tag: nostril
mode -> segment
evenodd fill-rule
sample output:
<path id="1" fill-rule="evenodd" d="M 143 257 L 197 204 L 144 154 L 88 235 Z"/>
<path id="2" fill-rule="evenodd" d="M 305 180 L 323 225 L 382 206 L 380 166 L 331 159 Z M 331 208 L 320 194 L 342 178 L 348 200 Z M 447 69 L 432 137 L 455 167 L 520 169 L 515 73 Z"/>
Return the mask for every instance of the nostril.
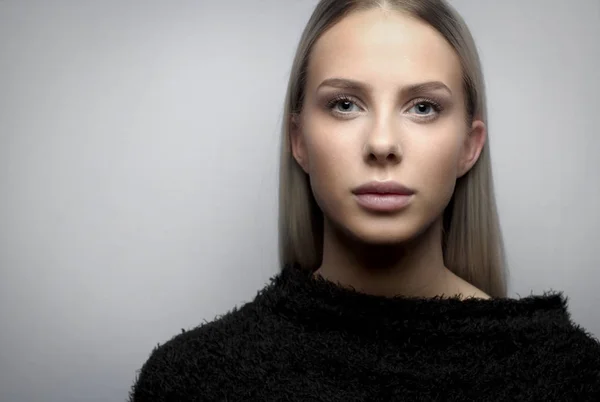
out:
<path id="1" fill-rule="evenodd" d="M 365 155 L 366 160 L 373 163 L 398 163 L 401 158 L 400 150 L 397 145 L 392 145 L 388 144 L 384 145 L 381 144 L 380 146 L 368 145 L 368 149 L 365 149 L 366 152 Z"/>

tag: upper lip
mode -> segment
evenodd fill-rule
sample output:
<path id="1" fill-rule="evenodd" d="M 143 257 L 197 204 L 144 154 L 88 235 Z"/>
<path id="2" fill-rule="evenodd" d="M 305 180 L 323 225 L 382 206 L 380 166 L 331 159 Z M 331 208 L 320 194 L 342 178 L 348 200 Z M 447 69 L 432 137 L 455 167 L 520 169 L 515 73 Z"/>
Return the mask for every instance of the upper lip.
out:
<path id="1" fill-rule="evenodd" d="M 397 182 L 391 181 L 373 181 L 362 185 L 356 188 L 352 192 L 355 194 L 382 194 L 405 195 L 409 195 L 414 194 L 414 190 L 411 189 Z"/>

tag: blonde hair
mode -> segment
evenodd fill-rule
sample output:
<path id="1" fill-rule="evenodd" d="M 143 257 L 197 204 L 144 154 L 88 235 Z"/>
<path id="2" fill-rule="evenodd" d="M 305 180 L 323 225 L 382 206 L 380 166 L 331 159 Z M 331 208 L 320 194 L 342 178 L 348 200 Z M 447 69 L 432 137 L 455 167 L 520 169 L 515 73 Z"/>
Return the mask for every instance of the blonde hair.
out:
<path id="1" fill-rule="evenodd" d="M 293 158 L 290 142 L 291 115 L 301 113 L 309 58 L 313 45 L 326 30 L 351 12 L 379 7 L 397 10 L 424 21 L 440 32 L 455 50 L 462 65 L 468 125 L 476 117 L 487 124 L 487 111 L 484 81 L 478 53 L 470 31 L 461 16 L 443 0 L 322 0 L 316 7 L 302 34 L 292 66 L 285 103 L 280 164 L 279 201 L 279 238 L 280 262 L 282 266 L 294 264 L 306 269 L 317 269 L 321 264 L 323 249 L 323 215 L 312 194 L 308 176 Z M 489 144 L 487 140 L 478 160 L 469 172 L 457 180 L 454 193 L 443 214 L 442 250 L 445 264 L 451 271 L 493 297 L 506 297 L 506 278 L 504 249 L 494 192 Z"/>

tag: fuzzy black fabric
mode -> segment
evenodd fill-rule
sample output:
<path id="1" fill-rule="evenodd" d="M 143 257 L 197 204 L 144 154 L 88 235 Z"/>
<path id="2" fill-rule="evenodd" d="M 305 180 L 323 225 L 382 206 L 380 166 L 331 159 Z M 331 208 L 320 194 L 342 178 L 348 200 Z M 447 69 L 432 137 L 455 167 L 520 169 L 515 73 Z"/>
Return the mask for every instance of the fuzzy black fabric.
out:
<path id="1" fill-rule="evenodd" d="M 287 267 L 249 302 L 210 322 L 178 335 L 154 350 L 142 368 L 130 393 L 130 402 L 253 401 L 561 401 L 600 401 L 600 344 L 593 336 L 571 321 L 565 296 L 558 292 L 518 299 L 396 298 L 369 295 L 342 287 L 294 267 Z"/>

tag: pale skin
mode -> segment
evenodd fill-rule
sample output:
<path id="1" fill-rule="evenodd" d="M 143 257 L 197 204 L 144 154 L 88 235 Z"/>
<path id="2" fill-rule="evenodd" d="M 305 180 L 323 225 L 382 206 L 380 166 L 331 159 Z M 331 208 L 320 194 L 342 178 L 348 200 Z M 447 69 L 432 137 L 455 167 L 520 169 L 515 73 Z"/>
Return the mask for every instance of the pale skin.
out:
<path id="1" fill-rule="evenodd" d="M 315 274 L 344 286 L 350 286 L 362 292 L 381 296 L 489 298 L 485 293 L 455 275 L 444 265 L 441 242 L 442 214 L 452 196 L 457 179 L 467 173 L 477 161 L 486 139 L 486 125 L 476 117 L 467 122 L 460 61 L 452 48 L 439 33 L 425 23 L 395 11 L 375 9 L 350 14 L 322 35 L 311 52 L 302 113 L 292 117 L 293 127 L 290 136 L 294 158 L 309 176 L 314 195 L 324 215 L 323 261 Z M 389 213 L 374 213 L 359 206 L 351 190 L 367 181 L 395 181 L 416 190 L 409 205 L 402 210 Z"/>

